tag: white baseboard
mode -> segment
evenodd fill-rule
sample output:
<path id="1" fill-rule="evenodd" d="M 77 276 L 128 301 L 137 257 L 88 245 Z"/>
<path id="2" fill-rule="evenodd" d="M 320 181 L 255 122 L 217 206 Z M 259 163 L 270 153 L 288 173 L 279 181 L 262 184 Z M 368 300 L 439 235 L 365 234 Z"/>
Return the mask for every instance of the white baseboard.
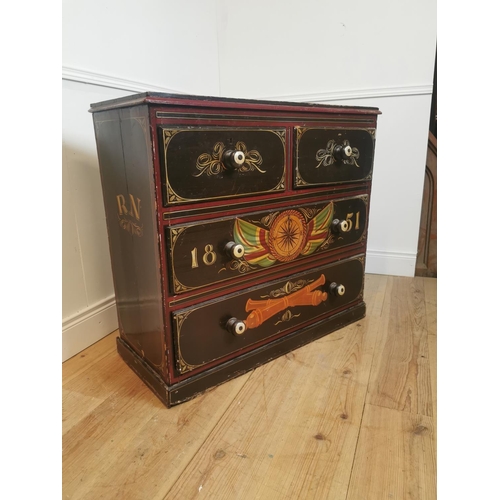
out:
<path id="1" fill-rule="evenodd" d="M 118 328 L 118 324 L 115 297 L 112 296 L 90 307 L 83 312 L 65 319 L 63 322 L 62 337 L 62 360 L 63 362 L 72 357 Z"/>
<path id="2" fill-rule="evenodd" d="M 87 84 L 97 85 L 103 87 L 113 88 L 119 90 L 134 92 L 138 93 L 147 91 L 180 94 L 184 93 L 174 89 L 132 80 L 125 79 L 112 76 L 74 68 L 62 66 L 62 79 Z"/>
<path id="3" fill-rule="evenodd" d="M 367 250 L 366 265 L 366 273 L 371 274 L 377 274 L 412 277 L 415 275 L 416 255 L 415 253 L 402 253 L 382 251 L 372 250 Z"/>
<path id="4" fill-rule="evenodd" d="M 260 96 L 251 96 L 255 99 L 296 102 L 330 102 L 340 100 L 365 99 L 384 97 L 392 97 L 422 95 L 432 95 L 433 84 L 425 85 L 410 85 L 394 87 L 339 89 L 303 94 Z M 177 94 L 185 94 L 185 92 L 140 81 L 130 80 L 104 74 L 97 73 L 81 69 L 62 66 L 62 79 L 87 84 L 91 84 L 125 91 L 138 92 L 154 91 Z"/>
<path id="5" fill-rule="evenodd" d="M 367 99 L 385 97 L 413 96 L 416 95 L 432 95 L 433 85 L 406 85 L 408 86 L 359 89 L 340 89 L 323 92 L 317 92 L 305 94 L 281 95 L 255 97 L 259 99 L 293 102 L 312 102 L 316 103 L 323 102 L 330 102 L 340 100 Z"/>

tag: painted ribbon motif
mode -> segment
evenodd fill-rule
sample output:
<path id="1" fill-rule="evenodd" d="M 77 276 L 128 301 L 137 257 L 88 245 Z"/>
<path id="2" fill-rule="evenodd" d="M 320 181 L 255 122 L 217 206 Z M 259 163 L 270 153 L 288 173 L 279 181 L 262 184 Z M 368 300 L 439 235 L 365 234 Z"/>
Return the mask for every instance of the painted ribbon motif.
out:
<path id="1" fill-rule="evenodd" d="M 227 149 L 222 142 L 217 142 L 214 147 L 212 153 L 202 153 L 197 160 L 196 167 L 199 173 L 192 175 L 195 177 L 199 177 L 204 174 L 208 176 L 217 175 L 227 170 L 227 169 L 223 161 L 223 152 Z M 242 151 L 245 156 L 245 162 L 238 169 L 239 172 L 247 172 L 256 170 L 260 173 L 264 174 L 266 171 L 260 168 L 263 162 L 262 156 L 260 154 L 257 150 L 252 150 L 248 151 L 245 143 L 240 141 L 236 143 L 236 150 Z"/>
<path id="2" fill-rule="evenodd" d="M 318 165 L 314 168 L 318 168 L 321 166 L 329 166 L 336 162 L 337 160 L 334 155 L 334 149 L 337 144 L 334 140 L 330 140 L 327 144 L 326 149 L 321 149 L 317 151 L 316 156 L 316 161 L 319 161 Z M 342 163 L 359 167 L 359 165 L 356 161 L 360 155 L 358 149 L 353 147 L 352 150 L 352 155 L 347 159 L 339 160 L 343 162 Z M 350 145 L 348 140 L 344 140 L 342 145 L 345 147 L 349 147 Z"/>

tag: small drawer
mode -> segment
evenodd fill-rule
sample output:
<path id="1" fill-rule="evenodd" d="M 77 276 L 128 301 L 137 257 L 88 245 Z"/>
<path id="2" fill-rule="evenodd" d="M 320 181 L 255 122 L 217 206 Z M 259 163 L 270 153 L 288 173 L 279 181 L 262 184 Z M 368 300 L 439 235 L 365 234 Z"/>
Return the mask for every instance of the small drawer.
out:
<path id="1" fill-rule="evenodd" d="M 285 187 L 285 128 L 237 128 L 229 129 L 213 127 L 166 128 L 160 127 L 159 133 L 161 146 L 163 198 L 165 206 L 270 193 L 284 191 Z"/>
<path id="2" fill-rule="evenodd" d="M 368 194 L 336 200 L 312 203 L 276 210 L 269 210 L 189 224 L 166 227 L 166 236 L 168 244 L 168 258 L 170 281 L 170 289 L 173 294 L 181 294 L 197 288 L 237 278 L 245 274 L 257 273 L 298 260 L 311 258 L 320 253 L 330 252 L 342 247 L 356 243 L 366 238 Z"/>
<path id="3" fill-rule="evenodd" d="M 371 179 L 374 151 L 374 131 L 361 129 L 295 127 L 295 152 L 294 175 L 294 188 L 305 188 L 314 186 L 361 181 Z"/>
<path id="4" fill-rule="evenodd" d="M 178 311 L 173 313 L 173 325 L 177 371 L 182 374 L 246 348 L 291 329 L 296 329 L 306 322 L 323 317 L 329 317 L 350 304 L 362 299 L 364 276 L 364 256 L 359 256 L 304 273 L 297 274 L 281 280 Z"/>

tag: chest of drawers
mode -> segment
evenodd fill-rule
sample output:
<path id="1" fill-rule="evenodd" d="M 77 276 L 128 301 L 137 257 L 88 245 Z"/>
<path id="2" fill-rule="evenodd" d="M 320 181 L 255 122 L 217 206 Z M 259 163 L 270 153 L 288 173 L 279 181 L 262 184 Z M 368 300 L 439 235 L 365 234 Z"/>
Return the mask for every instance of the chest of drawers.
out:
<path id="1" fill-rule="evenodd" d="M 122 358 L 167 406 L 175 405 L 365 316 L 363 293 L 366 244 L 378 109 L 184 96 L 155 93 L 146 93 L 91 105 L 101 175 L 120 334 L 116 345 Z"/>

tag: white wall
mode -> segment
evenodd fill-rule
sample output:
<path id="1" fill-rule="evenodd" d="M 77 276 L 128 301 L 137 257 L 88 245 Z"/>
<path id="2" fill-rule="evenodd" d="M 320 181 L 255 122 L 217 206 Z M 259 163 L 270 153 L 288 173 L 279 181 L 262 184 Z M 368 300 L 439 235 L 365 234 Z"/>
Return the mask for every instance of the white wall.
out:
<path id="1" fill-rule="evenodd" d="M 367 272 L 412 276 L 415 266 L 431 95 L 436 33 L 436 0 L 328 1 L 324 0 L 294 1 L 192 0 L 185 2 L 155 0 L 131 1 L 66 0 L 63 7 L 63 359 L 70 357 L 117 327 L 103 206 L 92 121 L 88 108 L 90 103 L 148 90 L 246 98 L 256 98 L 373 106 L 381 108 L 377 138 L 368 244 Z"/>
<path id="2" fill-rule="evenodd" d="M 116 312 L 105 221 L 92 118 L 88 110 L 91 103 L 123 96 L 139 91 L 153 90 L 211 95 L 219 95 L 219 76 L 215 1 L 193 0 L 186 2 L 155 0 L 142 1 L 106 0 L 66 0 L 63 4 L 63 77 L 62 93 L 63 121 L 63 284 L 63 360 L 67 359 L 117 328 Z"/>
<path id="3" fill-rule="evenodd" d="M 394 87 L 432 85 L 436 30 L 435 23 L 436 0 L 307 0 L 255 0 L 250 3 L 245 0 L 220 0 L 218 21 L 221 94 L 231 96 L 249 95 L 265 98 L 304 95 L 313 97 L 326 92 L 390 89 Z"/>
<path id="4" fill-rule="evenodd" d="M 88 81 L 88 75 L 99 83 L 107 80 L 118 89 L 142 90 L 141 85 L 147 90 L 155 90 L 212 95 L 219 95 L 219 78 L 215 0 L 190 0 L 183 2 L 172 0 L 66 0 L 63 4 L 63 65 L 68 75 L 76 75 L 78 79 L 84 73 L 83 80 Z"/>
<path id="5" fill-rule="evenodd" d="M 413 276 L 415 268 L 431 100 L 436 36 L 436 0 L 357 0 L 343 1 L 317 0 L 301 1 L 279 0 L 255 0 L 249 9 L 246 0 L 220 0 L 218 18 L 220 78 L 221 95 L 229 96 L 379 107 L 383 113 L 379 118 L 374 169 L 366 270 L 373 273 Z"/>

